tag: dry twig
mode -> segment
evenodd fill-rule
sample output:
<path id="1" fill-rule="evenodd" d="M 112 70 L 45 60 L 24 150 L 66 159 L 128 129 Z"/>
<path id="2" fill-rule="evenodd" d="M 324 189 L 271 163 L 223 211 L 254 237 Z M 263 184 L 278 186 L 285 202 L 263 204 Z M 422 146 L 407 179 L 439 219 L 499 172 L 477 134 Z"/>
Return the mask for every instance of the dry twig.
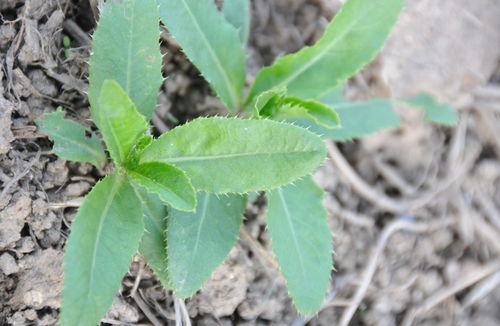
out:
<path id="1" fill-rule="evenodd" d="M 401 213 L 407 210 L 408 205 L 402 202 L 396 201 L 390 198 L 384 194 L 377 191 L 366 183 L 354 170 L 343 156 L 336 146 L 331 141 L 325 141 L 329 155 L 334 164 L 341 172 L 341 173 L 348 181 L 357 193 L 382 210 L 395 213 Z"/>
<path id="2" fill-rule="evenodd" d="M 355 313 L 364 297 L 374 275 L 376 270 L 379 259 L 391 235 L 400 230 L 406 230 L 417 233 L 421 233 L 426 232 L 444 227 L 452 223 L 451 219 L 447 219 L 442 221 L 431 223 L 425 223 L 423 222 L 415 223 L 402 220 L 396 220 L 387 225 L 382 232 L 372 253 L 365 269 L 362 275 L 360 284 L 351 301 L 351 303 L 343 313 L 339 326 L 347 326 Z"/>
<path id="3" fill-rule="evenodd" d="M 279 267 L 275 260 L 269 255 L 267 251 L 263 248 L 261 244 L 256 241 L 248 232 L 244 226 L 242 226 L 240 230 L 241 233 L 254 252 L 258 254 L 258 258 L 259 257 L 266 261 L 271 267 L 278 271 L 279 271 Z"/>
<path id="4" fill-rule="evenodd" d="M 149 307 L 139 294 L 141 292 L 139 291 L 135 293 L 132 297 L 137 304 L 138 306 L 143 312 L 149 320 L 155 326 L 160 326 L 164 325 L 161 322 L 149 308 Z"/>
<path id="5" fill-rule="evenodd" d="M 448 298 L 469 287 L 494 273 L 500 271 L 500 261 L 496 261 L 485 266 L 472 275 L 468 275 L 460 279 L 453 285 L 443 289 L 428 298 L 420 305 L 416 308 L 411 310 L 406 314 L 402 324 L 404 326 L 411 326 L 416 318 L 420 315 L 424 314 Z"/>

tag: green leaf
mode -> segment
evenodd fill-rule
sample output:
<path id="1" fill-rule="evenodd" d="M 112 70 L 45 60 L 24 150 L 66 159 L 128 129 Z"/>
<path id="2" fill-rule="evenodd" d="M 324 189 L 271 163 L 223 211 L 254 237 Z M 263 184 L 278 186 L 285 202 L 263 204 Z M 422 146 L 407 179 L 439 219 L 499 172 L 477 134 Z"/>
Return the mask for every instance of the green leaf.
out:
<path id="1" fill-rule="evenodd" d="M 458 116 L 456 110 L 448 104 L 440 104 L 436 102 L 435 98 L 431 95 L 426 93 L 422 93 L 410 99 L 401 101 L 404 104 L 410 105 L 422 109 L 425 113 L 425 120 L 427 121 L 450 126 L 456 124 L 458 120 Z"/>
<path id="2" fill-rule="evenodd" d="M 195 213 L 180 212 L 169 208 L 167 232 L 168 272 L 174 294 L 179 297 L 185 298 L 194 294 L 210 276 L 215 268 L 223 261 L 237 240 L 240 226 L 243 220 L 243 215 L 246 205 L 246 197 L 234 194 L 219 197 L 199 191 L 197 208 Z"/>
<path id="3" fill-rule="evenodd" d="M 136 190 L 137 197 L 141 200 L 144 214 L 145 231 L 139 247 L 139 251 L 146 261 L 148 265 L 154 272 L 166 289 L 171 288 L 170 281 L 168 277 L 167 268 L 166 233 L 167 225 L 167 208 L 157 195 L 148 193 L 144 188 L 138 187 L 134 190 Z"/>
<path id="4" fill-rule="evenodd" d="M 380 130 L 398 126 L 400 123 L 400 119 L 394 111 L 390 100 L 380 99 L 376 99 L 365 102 L 347 102 L 336 104 L 334 107 L 340 118 L 341 123 L 341 127 L 336 129 L 329 129 L 315 123 L 310 120 L 302 119 L 294 119 L 288 120 L 301 126 L 305 127 L 326 139 L 332 139 L 338 141 L 344 141 L 368 135 Z"/>
<path id="5" fill-rule="evenodd" d="M 248 40 L 250 27 L 250 4 L 249 0 L 224 0 L 222 11 L 226 20 L 238 30 L 241 43 L 245 46 Z"/>
<path id="6" fill-rule="evenodd" d="M 245 54 L 239 39 L 238 32 L 231 24 L 226 21 L 222 13 L 218 11 L 212 0 L 157 0 L 160 7 L 160 16 L 169 31 L 180 45 L 185 53 L 209 83 L 230 111 L 234 112 L 240 108 L 245 77 Z"/>
<path id="7" fill-rule="evenodd" d="M 67 243 L 64 264 L 64 287 L 62 297 L 62 305 L 60 319 L 60 325 L 69 326 L 84 326 L 97 325 L 111 304 L 119 288 L 123 276 L 128 270 L 130 262 L 138 247 L 144 228 L 141 204 L 135 194 L 134 190 L 123 175 L 111 174 L 97 184 L 86 197 L 71 227 L 71 233 Z"/>
<path id="8" fill-rule="evenodd" d="M 383 44 L 396 20 L 403 5 L 404 0 L 348 0 L 327 27 L 322 37 L 314 46 L 304 48 L 296 53 L 279 58 L 272 66 L 262 69 L 257 76 L 248 96 L 247 104 L 252 102 L 256 95 L 271 88 L 287 86 L 289 96 L 310 99 L 318 98 L 340 84 L 351 76 L 372 59 Z"/>
<path id="9" fill-rule="evenodd" d="M 88 162 L 94 165 L 99 169 L 103 168 L 106 161 L 106 155 L 103 149 L 101 142 L 94 133 L 72 120 L 64 119 L 65 112 L 59 107 L 55 112 L 49 113 L 44 115 L 43 119 L 37 119 L 36 122 L 41 132 L 49 133 L 49 139 L 54 142 L 52 151 L 57 155 L 64 159 L 73 161 Z M 86 137 L 86 132 L 90 133 L 90 137 Z"/>
<path id="10" fill-rule="evenodd" d="M 135 104 L 140 112 L 149 120 L 156 105 L 156 98 L 163 79 L 161 72 L 162 59 L 159 48 L 159 20 L 158 7 L 155 0 L 122 0 L 122 1 L 106 1 L 100 13 L 98 26 L 93 36 L 92 54 L 89 63 L 89 77 L 90 87 L 88 92 L 90 104 L 93 111 L 99 110 L 99 101 L 101 89 L 105 80 L 115 80 L 119 83 Z"/>
<path id="11" fill-rule="evenodd" d="M 288 289 L 295 305 L 300 313 L 307 315 L 314 314 L 319 310 L 328 287 L 332 263 L 332 237 L 326 220 L 327 214 L 322 204 L 323 192 L 313 181 L 310 176 L 294 184 L 279 188 L 268 193 L 267 227 L 271 237 L 272 246 L 282 273 L 286 280 Z"/>
<path id="12" fill-rule="evenodd" d="M 340 126 L 341 122 L 337 113 L 335 110 L 319 102 L 310 100 L 308 101 L 297 98 L 289 97 L 285 97 L 283 100 L 283 106 L 273 118 L 278 119 L 284 119 L 292 117 L 302 118 L 307 118 L 312 120 L 317 124 L 326 128 L 331 129 L 337 128 Z"/>
<path id="13" fill-rule="evenodd" d="M 279 88 L 275 88 L 262 92 L 257 98 L 254 105 L 254 115 L 257 117 L 263 116 L 268 117 L 272 117 L 278 112 L 279 108 L 282 104 L 283 99 L 286 95 L 286 87 Z"/>
<path id="14" fill-rule="evenodd" d="M 153 136 L 149 134 L 146 134 L 141 136 L 141 137 L 135 144 L 131 150 L 128 156 L 126 164 L 127 169 L 131 170 L 135 168 L 139 165 L 140 156 L 146 147 L 147 148 L 153 141 Z"/>
<path id="15" fill-rule="evenodd" d="M 273 89 L 261 93 L 257 98 L 254 105 L 255 111 L 255 116 L 260 117 L 260 116 L 267 117 L 277 120 L 283 120 L 289 118 L 307 118 L 322 126 L 330 129 L 340 127 L 339 115 L 331 108 L 326 105 L 316 101 L 304 100 L 298 98 L 286 96 L 287 89 L 284 86 L 283 88 Z"/>
<path id="16" fill-rule="evenodd" d="M 99 105 L 99 111 L 93 111 L 92 114 L 93 121 L 99 121 L 98 126 L 102 134 L 112 158 L 117 164 L 121 164 L 125 163 L 132 149 L 137 142 L 148 128 L 148 124 L 142 115 L 136 109 L 133 103 L 126 93 L 116 81 L 105 80 L 100 94 Z M 95 119 L 97 115 L 101 118 Z"/>
<path id="17" fill-rule="evenodd" d="M 325 146 L 319 137 L 302 128 L 288 124 L 267 120 L 247 120 L 213 117 L 215 118 L 200 118 L 170 131 L 153 142 L 142 154 L 141 162 L 163 162 L 172 164 L 185 171 L 195 188 L 214 193 L 242 193 L 275 188 L 289 183 L 309 173 L 325 159 L 326 153 Z"/>
<path id="18" fill-rule="evenodd" d="M 132 170 L 127 170 L 128 174 L 134 182 L 147 189 L 148 192 L 157 194 L 161 200 L 173 206 L 174 208 L 185 211 L 191 211 L 195 209 L 196 205 L 196 194 L 195 190 L 184 172 L 172 165 L 160 162 L 151 162 L 141 164 Z"/>

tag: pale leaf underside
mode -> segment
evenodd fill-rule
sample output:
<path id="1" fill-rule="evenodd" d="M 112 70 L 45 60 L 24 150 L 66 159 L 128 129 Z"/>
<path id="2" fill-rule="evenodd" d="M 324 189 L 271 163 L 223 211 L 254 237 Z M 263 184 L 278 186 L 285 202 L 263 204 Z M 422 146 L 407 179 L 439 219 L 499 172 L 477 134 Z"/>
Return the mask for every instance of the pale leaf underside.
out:
<path id="1" fill-rule="evenodd" d="M 437 123 L 445 125 L 455 125 L 458 120 L 458 116 L 456 110 L 448 104 L 442 104 L 438 103 L 432 95 L 426 93 L 422 93 L 412 98 L 407 100 L 403 100 L 402 103 L 413 106 L 419 108 L 423 110 L 425 115 L 424 117 L 426 121 Z"/>
<path id="2" fill-rule="evenodd" d="M 338 141 L 344 141 L 368 135 L 383 129 L 399 126 L 400 122 L 399 118 L 393 109 L 392 101 L 384 99 L 375 99 L 365 102 L 345 102 L 331 105 L 338 114 L 340 119 L 341 127 L 334 129 L 329 129 L 317 124 L 310 120 L 302 119 L 291 119 L 291 121 L 305 127 L 326 139 L 332 139 Z"/>

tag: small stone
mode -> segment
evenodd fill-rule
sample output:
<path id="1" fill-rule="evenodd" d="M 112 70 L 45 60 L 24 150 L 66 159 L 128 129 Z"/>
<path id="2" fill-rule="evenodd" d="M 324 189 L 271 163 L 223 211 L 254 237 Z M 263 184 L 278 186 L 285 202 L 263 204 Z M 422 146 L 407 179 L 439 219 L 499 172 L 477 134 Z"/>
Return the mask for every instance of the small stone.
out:
<path id="1" fill-rule="evenodd" d="M 21 238 L 17 244 L 17 249 L 16 247 L 17 252 L 24 254 L 26 254 L 32 252 L 34 249 L 35 251 L 35 243 L 31 237 L 23 237 L 25 238 Z"/>
<path id="2" fill-rule="evenodd" d="M 33 309 L 29 309 L 25 311 L 24 310 L 24 314 L 27 319 L 33 321 L 37 319 L 38 317 L 36 311 Z"/>
<path id="3" fill-rule="evenodd" d="M 31 202 L 30 198 L 24 195 L 20 195 L 16 194 L 13 198 L 12 203 L 4 209 L 0 210 L 0 250 L 10 247 L 21 238 L 20 233 L 26 221 L 27 216 L 31 213 Z"/>
<path id="4" fill-rule="evenodd" d="M 112 305 L 109 310 L 106 316 L 107 318 L 112 319 L 118 320 L 129 323 L 137 323 L 140 318 L 139 312 L 136 307 L 130 305 L 122 298 L 117 296 L 114 300 Z"/>
<path id="5" fill-rule="evenodd" d="M 10 254 L 6 253 L 5 253 L 0 256 L 0 270 L 6 275 L 10 275 L 18 272 L 19 271 L 19 267 L 17 264 L 15 259 Z"/>
<path id="6" fill-rule="evenodd" d="M 68 197 L 77 198 L 75 197 L 80 197 L 84 195 L 89 191 L 91 187 L 90 184 L 84 181 L 79 181 L 70 184 L 66 187 L 65 191 L 65 195 Z"/>
<path id="7" fill-rule="evenodd" d="M 10 149 L 10 143 L 14 138 L 11 129 L 11 113 L 14 107 L 12 103 L 0 97 L 0 154 L 6 154 Z"/>

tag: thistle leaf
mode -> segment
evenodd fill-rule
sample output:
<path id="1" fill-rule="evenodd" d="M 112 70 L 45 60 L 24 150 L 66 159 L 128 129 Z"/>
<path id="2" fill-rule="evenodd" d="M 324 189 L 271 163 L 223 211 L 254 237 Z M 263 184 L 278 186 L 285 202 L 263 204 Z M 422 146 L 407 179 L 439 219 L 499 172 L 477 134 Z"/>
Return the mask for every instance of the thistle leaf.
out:
<path id="1" fill-rule="evenodd" d="M 322 37 L 315 45 L 301 49 L 299 52 L 279 58 L 272 66 L 262 69 L 258 74 L 247 99 L 247 104 L 252 103 L 254 98 L 262 92 L 273 88 L 286 86 L 290 96 L 308 99 L 318 98 L 347 79 L 372 59 L 377 52 L 382 46 L 396 20 L 403 5 L 404 0 L 348 0 L 327 27 Z"/>
<path id="2" fill-rule="evenodd" d="M 120 165 L 126 162 L 131 151 L 134 146 L 148 128 L 148 124 L 142 115 L 136 109 L 133 103 L 126 93 L 116 81 L 105 80 L 100 94 L 99 105 L 99 111 L 93 111 L 92 114 L 93 121 L 100 121 L 97 124 L 102 134 L 111 156 L 116 164 Z M 97 115 L 100 118 L 96 119 Z"/>
<path id="3" fill-rule="evenodd" d="M 286 95 L 287 90 L 284 86 L 283 88 L 269 90 L 262 93 L 256 99 L 254 107 L 255 111 L 254 115 L 258 117 L 267 117 L 276 120 L 283 120 L 291 118 L 305 118 L 313 120 L 317 124 L 329 129 L 338 128 L 340 125 L 339 115 L 333 109 L 322 103 L 310 100 L 304 100 Z"/>
<path id="4" fill-rule="evenodd" d="M 290 121 L 294 122 L 320 135 L 326 139 L 332 139 L 338 141 L 344 141 L 368 135 L 380 130 L 393 127 L 397 127 L 400 123 L 400 119 L 394 111 L 391 100 L 379 99 L 374 99 L 366 102 L 351 102 L 337 103 L 334 107 L 339 116 L 341 123 L 341 127 L 336 129 L 329 129 L 319 125 L 310 120 L 302 119 L 291 119 Z"/>
<path id="5" fill-rule="evenodd" d="M 44 115 L 43 119 L 35 120 L 41 132 L 49 133 L 49 139 L 54 142 L 52 151 L 61 158 L 68 160 L 82 162 L 88 162 L 94 165 L 99 169 L 103 168 L 106 161 L 106 155 L 100 140 L 94 133 L 72 120 L 64 119 L 65 112 L 59 107 L 55 112 L 49 113 Z M 86 133 L 90 133 L 90 137 L 86 137 Z"/>
<path id="6" fill-rule="evenodd" d="M 171 288 L 170 282 L 167 271 L 166 231 L 167 225 L 167 207 L 157 195 L 148 193 L 145 189 L 141 187 L 135 188 L 137 196 L 140 200 L 143 208 L 145 231 L 139 247 L 139 251 L 146 261 L 148 265 L 154 272 L 161 282 L 163 286 L 167 289 Z"/>
<path id="7" fill-rule="evenodd" d="M 246 197 L 234 194 L 219 197 L 203 192 L 199 192 L 196 212 L 192 213 L 177 211 L 169 208 L 167 232 L 168 274 L 175 295 L 182 298 L 188 297 L 194 294 L 210 276 L 215 268 L 224 260 L 236 241 L 239 233 L 239 229 L 243 219 L 243 214 L 246 204 Z"/>
<path id="8" fill-rule="evenodd" d="M 263 92 L 257 97 L 255 102 L 254 107 L 255 116 L 258 117 L 262 116 L 267 117 L 273 117 L 277 113 L 279 109 L 282 105 L 283 99 L 286 95 L 286 87 L 282 87 L 280 88 L 274 88 Z"/>
<path id="9" fill-rule="evenodd" d="M 160 8 L 160 16 L 168 30 L 180 45 L 185 53 L 209 83 L 230 111 L 234 112 L 240 108 L 245 77 L 245 54 L 239 39 L 238 32 L 230 23 L 226 21 L 222 13 L 218 11 L 212 0 L 157 0 Z"/>
<path id="10" fill-rule="evenodd" d="M 198 118 L 163 135 L 152 143 L 143 153 L 140 162 L 163 162 L 174 165 L 187 173 L 195 188 L 213 193 L 242 193 L 275 188 L 289 183 L 309 173 L 323 161 L 326 155 L 325 146 L 319 137 L 302 128 L 288 124 L 267 120 L 244 120 L 232 118 Z"/>
<path id="11" fill-rule="evenodd" d="M 159 89 L 163 81 L 161 70 L 162 59 L 159 48 L 159 19 L 158 8 L 155 0 L 124 0 L 120 1 L 106 1 L 100 13 L 98 26 L 93 36 L 92 54 L 89 63 L 89 77 L 90 87 L 88 93 L 92 111 L 99 110 L 99 102 L 101 89 L 105 80 L 116 80 L 130 97 L 141 114 L 149 120 L 156 105 L 156 100 Z"/>
<path id="12" fill-rule="evenodd" d="M 284 97 L 281 108 L 273 118 L 279 120 L 293 117 L 300 118 L 306 118 L 312 120 L 317 124 L 328 129 L 332 129 L 339 128 L 341 123 L 339 116 L 335 110 L 319 102 L 310 100 L 306 101 L 298 98 L 290 97 Z"/>
<path id="13" fill-rule="evenodd" d="M 323 192 L 313 181 L 310 176 L 291 185 L 287 185 L 267 193 L 268 203 L 268 209 L 266 219 L 267 227 L 271 237 L 272 246 L 282 273 L 286 280 L 288 289 L 295 305 L 300 313 L 307 315 L 314 314 L 319 310 L 328 286 L 332 264 L 332 237 L 326 219 L 327 213 L 322 204 Z"/>
<path id="14" fill-rule="evenodd" d="M 251 16 L 250 11 L 250 4 L 249 0 L 225 0 L 222 7 L 222 11 L 226 20 L 238 30 L 241 43 L 244 47 L 247 43 L 249 34 L 250 26 L 250 20 Z"/>
<path id="15" fill-rule="evenodd" d="M 196 206 L 196 194 L 195 190 L 184 172 L 172 165 L 160 162 L 150 162 L 141 164 L 136 167 L 132 170 L 127 170 L 128 174 L 134 182 L 145 188 L 148 192 L 157 194 L 161 200 L 179 210 L 188 211 L 193 211 Z"/>
<path id="16" fill-rule="evenodd" d="M 60 319 L 60 324 L 66 326 L 82 326 L 97 325 L 111 304 L 119 288 L 123 276 L 128 270 L 131 259 L 137 250 L 144 228 L 141 204 L 125 176 L 118 174 L 111 174 L 97 184 L 86 197 L 71 227 L 71 233 L 66 246 L 66 252 L 64 262 L 64 287 L 62 297 L 62 305 Z"/>
<path id="17" fill-rule="evenodd" d="M 435 99 L 432 95 L 426 93 L 422 93 L 410 99 L 401 101 L 404 104 L 416 107 L 422 109 L 425 113 L 424 117 L 426 121 L 437 123 L 439 124 L 451 126 L 456 124 L 458 120 L 458 116 L 456 110 L 452 107 L 450 105 L 437 103 Z"/>
<path id="18" fill-rule="evenodd" d="M 321 97 L 318 101 L 335 110 L 339 116 L 341 123 L 341 127 L 334 129 L 329 129 L 317 124 L 313 121 L 300 118 L 288 119 L 288 121 L 295 123 L 312 131 L 326 139 L 332 139 L 338 141 L 344 141 L 368 135 L 379 130 L 398 126 L 401 121 L 393 109 L 392 101 L 384 99 L 375 99 L 363 102 L 349 101 L 343 97 L 344 86 L 340 85 L 328 93 Z"/>

